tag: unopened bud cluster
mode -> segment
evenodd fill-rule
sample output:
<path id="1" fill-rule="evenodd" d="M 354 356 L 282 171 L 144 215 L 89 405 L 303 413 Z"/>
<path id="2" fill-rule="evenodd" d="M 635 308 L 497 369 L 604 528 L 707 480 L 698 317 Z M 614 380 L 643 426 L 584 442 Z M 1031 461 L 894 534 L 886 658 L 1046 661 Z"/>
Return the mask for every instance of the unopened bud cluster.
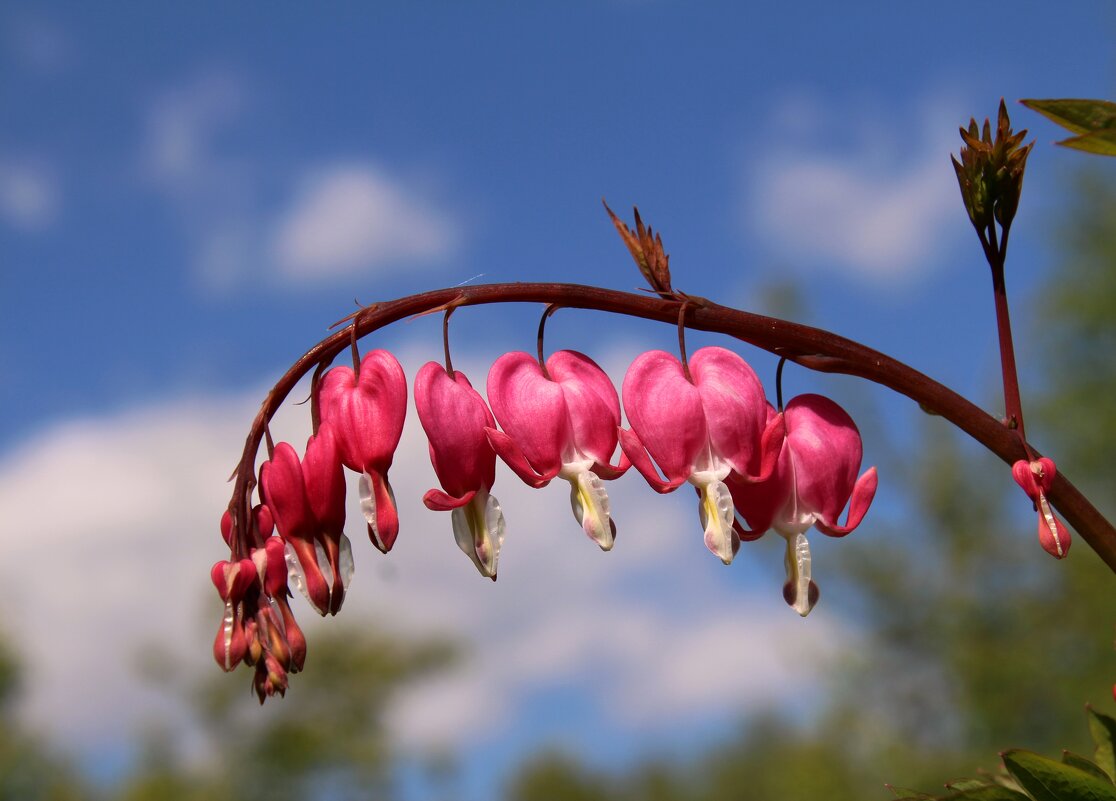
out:
<path id="1" fill-rule="evenodd" d="M 439 484 L 422 497 L 428 509 L 450 512 L 455 541 L 483 576 L 494 579 L 505 534 L 504 514 L 492 492 L 497 456 L 526 484 L 539 489 L 558 477 L 569 484 L 572 511 L 585 534 L 604 551 L 613 548 L 617 530 L 605 484 L 634 467 L 655 491 L 668 494 L 688 482 L 696 489 L 698 514 L 707 548 L 728 565 L 744 540 L 755 540 L 771 529 L 786 539 L 784 599 L 804 616 L 817 601 L 806 531 L 813 526 L 830 536 L 843 536 L 860 524 L 878 486 L 875 467 L 861 474 L 862 442 L 853 420 L 835 402 L 819 395 L 801 395 L 779 410 L 768 402 L 759 378 L 743 358 L 728 349 L 707 346 L 685 361 L 663 351 L 644 352 L 627 370 L 621 393 L 630 428 L 622 428 L 620 396 L 606 373 L 588 356 L 569 350 L 555 352 L 544 362 L 520 351 L 502 355 L 488 372 L 486 402 L 463 374 L 430 361 L 417 372 L 414 388 L 416 406 Z M 262 503 L 254 508 L 246 536 L 232 537 L 228 512 L 221 525 L 234 557 L 213 567 L 213 580 L 226 607 L 215 645 L 215 660 L 227 671 L 242 661 L 256 668 L 254 684 L 260 699 L 286 690 L 287 675 L 303 667 L 306 642 L 290 611 L 288 583 L 293 584 L 320 615 L 339 611 L 354 567 L 345 532 L 345 467 L 359 474 L 360 506 L 371 542 L 386 553 L 395 542 L 400 525 L 388 472 L 401 436 L 407 405 L 407 382 L 401 366 L 388 351 L 374 350 L 363 356 L 358 369 L 335 367 L 322 376 L 313 389 L 321 419 L 301 458 L 285 441 L 274 446 L 258 477 Z"/>

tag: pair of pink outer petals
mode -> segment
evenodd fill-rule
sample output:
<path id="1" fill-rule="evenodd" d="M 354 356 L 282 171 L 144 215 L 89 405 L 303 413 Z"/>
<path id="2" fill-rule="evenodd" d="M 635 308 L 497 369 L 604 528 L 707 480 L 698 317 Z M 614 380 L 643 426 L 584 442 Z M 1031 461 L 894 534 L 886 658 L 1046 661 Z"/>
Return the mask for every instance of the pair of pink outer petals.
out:
<path id="1" fill-rule="evenodd" d="M 737 354 L 721 347 L 705 347 L 688 359 L 689 375 L 677 357 L 663 351 L 649 351 L 636 358 L 628 370 L 622 388 L 625 411 L 632 429 L 618 432 L 624 454 L 657 492 L 671 492 L 687 480 L 699 490 L 699 513 L 709 550 L 729 565 L 740 545 L 735 523 L 734 503 L 726 480 L 732 475 L 745 482 L 762 481 L 771 475 L 778 453 L 777 441 L 782 438 L 783 420 L 778 416 L 769 420 L 763 387 L 752 368 Z M 656 473 L 656 463 L 666 479 Z"/>
<path id="2" fill-rule="evenodd" d="M 862 456 L 861 436 L 853 420 L 839 405 L 824 396 L 809 394 L 792 399 L 781 414 L 768 407 L 768 419 L 783 418 L 783 432 L 775 468 L 768 480 L 750 483 L 730 476 L 729 485 L 736 508 L 749 526 L 750 531 L 737 524 L 737 532 L 743 539 L 754 540 L 771 528 L 786 539 L 785 563 L 787 578 L 784 588 L 784 598 L 800 615 L 807 615 L 817 601 L 818 591 L 811 575 L 811 557 L 805 533 L 812 525 L 829 536 L 845 536 L 860 524 L 874 497 L 878 482 L 876 467 L 870 468 L 858 477 Z M 849 508 L 846 524 L 840 524 L 838 518 L 847 504 Z"/>
<path id="3" fill-rule="evenodd" d="M 359 378 L 350 367 L 333 367 L 323 377 L 318 390 L 321 419 L 333 427 L 341 462 L 350 469 L 360 474 L 359 489 L 361 509 L 367 523 L 369 538 L 378 549 L 385 553 L 391 549 L 398 535 L 399 523 L 394 497 L 387 475 L 400 439 L 406 414 L 407 396 L 406 378 L 398 361 L 386 350 L 372 350 L 360 362 Z"/>
<path id="4" fill-rule="evenodd" d="M 1033 461 L 1021 460 L 1014 463 L 1012 470 L 1014 479 L 1032 500 L 1038 513 L 1038 535 L 1040 544 L 1049 554 L 1059 559 L 1064 558 L 1068 553 L 1071 541 L 1069 531 L 1065 526 L 1053 513 L 1046 496 L 1053 484 L 1057 472 L 1055 464 L 1050 458 L 1041 457 Z"/>
<path id="5" fill-rule="evenodd" d="M 441 364 L 432 361 L 422 366 L 415 380 L 415 401 L 420 422 L 428 437 L 430 458 L 442 489 L 429 489 L 422 500 L 433 511 L 450 511 L 453 530 L 458 546 L 473 562 L 481 574 L 495 580 L 499 553 L 504 537 L 505 523 L 498 501 L 489 493 L 494 482 L 496 454 L 488 444 L 486 429 L 496 426 L 492 414 L 484 401 L 461 372 L 455 370 L 452 377 Z"/>
<path id="6" fill-rule="evenodd" d="M 290 444 L 283 442 L 276 444 L 270 460 L 262 465 L 260 481 L 263 497 L 274 518 L 276 527 L 289 550 L 287 558 L 289 575 L 314 609 L 322 615 L 339 611 L 353 571 L 351 546 L 344 532 L 345 516 L 345 481 L 339 454 L 340 444 L 331 423 L 322 422 L 316 435 L 309 438 L 302 462 Z"/>
<path id="7" fill-rule="evenodd" d="M 622 456 L 617 466 L 609 463 L 618 443 L 620 405 L 616 390 L 606 373 L 587 355 L 564 349 L 549 356 L 544 369 L 534 357 L 524 352 L 509 352 L 495 361 L 488 375 L 487 392 L 495 417 L 503 431 L 491 426 L 485 430 L 492 448 L 525 483 L 537 489 L 560 477 L 570 484 L 571 509 L 584 532 L 605 552 L 614 546 L 616 530 L 604 481 L 621 477 L 631 465 Z"/>

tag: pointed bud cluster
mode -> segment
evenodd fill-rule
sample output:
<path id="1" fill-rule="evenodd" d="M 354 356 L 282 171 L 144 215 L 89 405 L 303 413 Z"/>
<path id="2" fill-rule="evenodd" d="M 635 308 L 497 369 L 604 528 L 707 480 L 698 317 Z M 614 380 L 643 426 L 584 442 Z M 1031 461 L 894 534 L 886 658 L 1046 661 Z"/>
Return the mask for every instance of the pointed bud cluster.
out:
<path id="1" fill-rule="evenodd" d="M 1012 472 L 1015 480 L 1031 499 L 1038 514 L 1038 536 L 1042 548 L 1057 559 L 1065 558 L 1070 546 L 1070 534 L 1065 525 L 1054 515 L 1046 496 L 1053 484 L 1057 472 L 1055 464 L 1050 458 L 1042 457 L 1031 461 L 1021 459 L 1013 464 Z"/>
<path id="2" fill-rule="evenodd" d="M 960 151 L 961 161 L 951 157 L 965 206 L 971 221 L 978 232 L 985 232 L 996 222 L 1005 228 L 1009 227 L 1018 207 L 1026 161 L 1033 144 L 1020 147 L 1027 130 L 1013 134 L 1004 101 L 1001 99 L 994 136 L 989 120 L 985 120 L 982 130 L 973 118 L 968 129 L 960 128 L 960 134 L 965 146 Z"/>

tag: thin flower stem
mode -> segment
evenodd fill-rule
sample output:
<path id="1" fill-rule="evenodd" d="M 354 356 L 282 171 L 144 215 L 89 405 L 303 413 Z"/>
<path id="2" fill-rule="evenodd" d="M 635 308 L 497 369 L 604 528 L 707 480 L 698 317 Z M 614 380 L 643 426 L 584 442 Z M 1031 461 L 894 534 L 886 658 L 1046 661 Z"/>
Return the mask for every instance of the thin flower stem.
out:
<path id="1" fill-rule="evenodd" d="M 548 304 L 541 317 L 537 334 L 537 357 L 539 366 L 543 376 L 549 381 L 550 377 L 544 356 L 544 341 L 545 325 L 548 318 L 561 307 L 554 303 Z"/>
<path id="2" fill-rule="evenodd" d="M 782 386 L 782 377 L 785 364 L 787 360 L 786 357 L 781 357 L 778 363 L 776 373 L 776 384 L 777 406 L 777 412 L 782 413 L 784 409 Z"/>
<path id="3" fill-rule="evenodd" d="M 687 310 L 690 305 L 689 302 L 684 300 L 681 304 L 678 314 L 678 319 L 677 323 L 680 357 L 685 377 L 692 385 L 693 381 L 689 367 L 685 341 L 685 321 Z"/>
<path id="4" fill-rule="evenodd" d="M 1012 335 L 1004 270 L 1008 229 L 1004 228 L 1002 237 L 998 243 L 994 225 L 990 225 L 987 240 L 982 236 L 982 242 L 992 275 L 996 319 L 1000 351 L 1005 411 L 1004 424 L 1016 433 L 1029 461 L 1033 461 L 1035 457 L 1026 440 L 1023 414 Z"/>
<path id="5" fill-rule="evenodd" d="M 454 371 L 451 358 L 449 342 L 448 326 L 450 317 L 456 308 L 456 305 L 451 305 L 445 309 L 443 324 L 443 341 L 444 349 L 445 369 L 448 375 L 454 377 Z"/>
<path id="6" fill-rule="evenodd" d="M 359 379 L 360 369 L 360 357 L 357 343 L 359 338 L 359 337 L 354 326 L 350 333 L 352 359 L 353 363 L 354 377 L 355 379 Z"/>
<path id="7" fill-rule="evenodd" d="M 827 331 L 774 318 L 733 309 L 708 301 L 690 310 L 687 327 L 728 335 L 815 371 L 858 376 L 898 392 L 964 431 L 1009 465 L 1029 455 L 1019 435 L 957 393 L 903 363 L 870 348 Z M 677 300 L 579 285 L 548 283 L 510 283 L 447 288 L 376 304 L 357 313 L 350 324 L 314 345 L 281 377 L 264 401 L 246 437 L 229 508 L 234 521 L 234 545 L 247 541 L 239 533 L 248 531 L 255 460 L 267 423 L 301 379 L 321 363 L 329 363 L 352 341 L 399 320 L 432 310 L 460 296 L 461 304 L 478 305 L 509 302 L 554 303 L 564 307 L 594 310 L 677 324 L 679 318 Z M 1059 469 L 1047 500 L 1116 573 L 1116 529 Z"/>

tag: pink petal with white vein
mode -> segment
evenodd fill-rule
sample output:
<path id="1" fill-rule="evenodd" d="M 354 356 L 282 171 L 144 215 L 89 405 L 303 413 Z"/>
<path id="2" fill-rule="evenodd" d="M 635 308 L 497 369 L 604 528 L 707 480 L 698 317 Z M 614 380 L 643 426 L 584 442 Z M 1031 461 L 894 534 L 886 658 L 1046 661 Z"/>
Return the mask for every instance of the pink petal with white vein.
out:
<path id="1" fill-rule="evenodd" d="M 716 458 L 724 460 L 741 475 L 758 475 L 760 471 L 761 440 L 767 417 L 767 403 L 762 386 L 753 369 L 736 353 L 720 347 L 707 347 L 698 350 L 689 361 L 691 373 L 700 395 L 712 452 Z"/>
<path id="2" fill-rule="evenodd" d="M 428 437 L 431 462 L 445 492 L 431 491 L 427 493 L 437 510 L 465 505 L 479 488 L 492 486 L 494 482 L 496 454 L 489 445 L 484 429 L 495 426 L 495 420 L 484 401 L 463 374 L 456 370 L 452 378 L 438 362 L 429 362 L 419 371 L 415 381 L 415 400 L 420 421 Z"/>
<path id="3" fill-rule="evenodd" d="M 346 484 L 334 430 L 331 424 L 323 421 L 316 435 L 309 437 L 302 462 L 302 469 L 308 502 L 311 510 L 324 531 L 334 535 L 343 531 L 345 522 L 345 500 Z"/>
<path id="4" fill-rule="evenodd" d="M 614 386 L 604 371 L 590 358 L 574 351 L 562 350 L 554 353 L 547 360 L 547 369 L 553 382 L 557 383 L 562 391 L 570 426 L 570 443 L 576 452 L 602 464 L 609 464 L 617 444 L 617 430 L 621 422 L 619 399 Z M 572 460 L 562 454 L 563 463 Z"/>
<path id="5" fill-rule="evenodd" d="M 535 473 L 539 475 L 557 476 L 562 464 L 562 446 L 570 440 L 569 417 L 564 394 L 561 386 L 543 376 L 540 366 L 533 357 L 523 352 L 509 352 L 498 358 L 489 371 L 487 383 L 487 393 L 495 418 Z M 501 443 L 498 451 L 502 458 L 508 449 Z"/>
<path id="6" fill-rule="evenodd" d="M 877 487 L 877 473 L 874 466 L 857 478 L 862 456 L 861 438 L 855 424 L 846 412 L 832 400 L 819 395 L 802 395 L 793 399 L 785 409 L 787 445 L 791 453 L 793 472 L 793 498 L 784 521 L 786 530 L 801 531 L 813 524 L 829 536 L 843 536 L 858 526 L 871 503 Z M 837 521 L 846 504 L 850 506 L 847 521 L 843 526 Z"/>
<path id="7" fill-rule="evenodd" d="M 343 464 L 356 472 L 374 472 L 385 473 L 390 466 L 401 435 L 406 412 L 407 398 L 406 378 L 397 360 L 386 350 L 372 350 L 361 360 L 359 379 L 349 367 L 333 367 L 323 377 L 318 391 L 322 420 L 333 424 Z"/>
<path id="8" fill-rule="evenodd" d="M 700 394 L 685 376 L 681 362 L 669 353 L 655 350 L 640 354 L 628 369 L 622 387 L 623 404 L 632 430 L 620 432 L 620 442 L 625 454 L 636 468 L 658 492 L 671 491 L 689 478 L 700 453 L 708 447 L 708 431 Z M 651 463 L 652 458 L 664 475 L 665 481 L 659 478 Z"/>

